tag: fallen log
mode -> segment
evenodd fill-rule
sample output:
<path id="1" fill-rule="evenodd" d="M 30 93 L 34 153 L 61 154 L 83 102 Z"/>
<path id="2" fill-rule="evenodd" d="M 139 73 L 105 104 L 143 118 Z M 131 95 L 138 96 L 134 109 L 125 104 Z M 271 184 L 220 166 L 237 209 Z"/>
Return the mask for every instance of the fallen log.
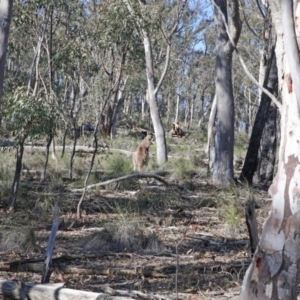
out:
<path id="1" fill-rule="evenodd" d="M 138 274 L 146 278 L 167 278 L 171 275 L 175 274 L 178 265 L 171 263 L 165 263 L 162 265 L 148 265 L 142 268 L 109 267 L 100 265 L 95 262 L 91 265 L 82 264 L 80 265 L 66 265 L 60 261 L 54 262 L 54 258 L 52 265 L 56 270 L 65 274 L 88 275 L 117 276 L 127 276 L 132 277 Z M 245 271 L 250 263 L 247 261 L 238 261 L 231 264 L 222 263 L 210 264 L 190 265 L 180 264 L 178 267 L 180 272 L 184 272 L 185 268 L 188 267 L 190 272 L 199 272 L 199 274 L 210 273 L 214 273 L 222 271 L 230 273 L 238 273 L 245 269 Z M 26 263 L 18 265 L 16 264 L 11 264 L 9 270 L 8 270 L 7 266 L 9 263 L 3 265 L 5 272 L 21 272 L 23 271 L 37 273 L 41 274 L 43 267 L 43 262 L 38 263 Z"/>
<path id="2" fill-rule="evenodd" d="M 74 300 L 78 299 L 83 300 L 121 300 L 140 299 L 137 297 L 133 298 L 129 297 L 117 296 L 111 296 L 104 293 L 97 293 L 66 288 L 62 287 L 65 285 L 63 283 L 55 284 L 47 284 L 25 283 L 17 281 L 3 280 L 0 283 L 0 294 L 6 297 L 10 297 L 14 299 L 25 299 L 38 300 L 42 299 L 53 300 Z M 150 297 L 147 299 L 151 299 Z"/>
<path id="3" fill-rule="evenodd" d="M 99 146 L 98 149 L 99 152 L 116 152 L 121 153 L 126 155 L 131 156 L 133 152 L 127 150 L 119 149 L 108 148 L 107 146 Z M 90 147 L 86 146 L 76 145 L 75 150 L 76 153 L 90 153 L 90 154 L 94 153 L 94 147 Z M 44 146 L 24 146 L 24 150 L 30 152 L 46 152 L 46 147 Z M 73 146 L 65 146 L 65 150 L 68 151 L 73 151 Z M 59 151 L 61 151 L 63 150 L 63 146 L 56 146 L 55 149 Z"/>

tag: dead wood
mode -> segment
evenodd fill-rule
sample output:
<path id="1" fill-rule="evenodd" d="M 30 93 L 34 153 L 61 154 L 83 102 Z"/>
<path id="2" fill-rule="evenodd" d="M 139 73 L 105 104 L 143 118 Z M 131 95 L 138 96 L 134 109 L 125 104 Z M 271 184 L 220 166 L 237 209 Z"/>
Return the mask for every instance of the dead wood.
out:
<path id="1" fill-rule="evenodd" d="M 150 294 L 146 294 L 139 291 L 117 290 L 112 288 L 108 286 L 106 286 L 101 289 L 106 293 L 106 294 L 114 296 L 123 296 L 128 297 L 145 299 L 160 300 L 169 300 L 170 298 L 163 296 L 165 295 Z"/>
<path id="2" fill-rule="evenodd" d="M 12 298 L 13 299 L 25 299 L 38 300 L 42 299 L 53 300 L 74 300 L 78 299 L 83 300 L 119 300 L 142 299 L 146 299 L 136 296 L 135 298 L 119 296 L 111 296 L 104 293 L 97 293 L 66 288 L 63 287 L 64 283 L 52 284 L 46 284 L 24 283 L 16 281 L 2 280 L 0 283 L 0 295 Z M 154 298 L 148 297 L 149 300 Z"/>
<path id="3" fill-rule="evenodd" d="M 128 156 L 131 156 L 133 152 L 121 149 L 116 149 L 110 148 L 106 145 L 99 145 L 97 151 L 100 152 L 116 152 L 124 154 Z M 93 154 L 96 148 L 92 147 L 84 146 L 80 145 L 76 145 L 74 149 L 75 153 L 82 153 Z M 42 146 L 24 146 L 24 150 L 30 152 L 46 152 L 46 147 Z M 74 147 L 69 146 L 65 146 L 65 151 L 72 151 Z M 55 146 L 56 150 L 63 150 L 63 146 Z"/>
<path id="4" fill-rule="evenodd" d="M 52 259 L 53 252 L 55 243 L 56 235 L 59 225 L 60 221 L 59 216 L 59 204 L 58 199 L 55 203 L 54 211 L 53 216 L 53 222 L 52 227 L 47 246 L 46 252 L 46 256 L 43 267 L 42 278 L 42 283 L 49 283 L 50 275 L 50 271 Z"/>
<path id="5" fill-rule="evenodd" d="M 99 275 L 111 277 L 114 276 L 126 276 L 130 277 L 137 276 L 142 276 L 146 278 L 167 278 L 171 275 L 175 274 L 177 268 L 176 264 L 168 263 L 164 263 L 161 265 L 148 265 L 144 267 L 133 267 L 132 269 L 121 267 L 115 267 L 111 268 L 98 265 L 94 262 L 93 265 L 67 265 L 60 260 L 55 262 L 53 260 L 52 264 L 54 269 L 65 274 L 88 275 Z M 243 262 L 238 261 L 232 264 L 224 263 L 217 263 L 213 265 L 190 265 L 180 264 L 178 267 L 178 272 L 184 272 L 184 268 L 188 268 L 190 272 L 196 272 L 209 274 L 221 272 L 238 273 L 247 269 L 249 262 L 241 261 Z M 6 272 L 20 272 L 24 271 L 36 273 L 41 273 L 43 266 L 43 262 L 37 263 L 24 263 L 20 265 L 14 264 L 8 271 L 7 268 L 8 264 L 0 265 L 0 271 L 4 265 L 4 267 Z"/>
<path id="6" fill-rule="evenodd" d="M 153 178 L 161 182 L 167 186 L 169 186 L 169 183 L 161 177 L 157 175 L 153 174 L 140 173 L 136 174 L 131 174 L 116 178 L 102 182 L 95 184 L 93 184 L 85 187 L 88 189 L 94 188 L 100 186 L 108 185 L 109 184 L 118 182 L 134 178 Z M 75 192 L 82 191 L 85 189 L 83 188 L 79 189 L 73 189 L 70 191 Z"/>
<path id="7" fill-rule="evenodd" d="M 250 238 L 251 251 L 252 255 L 254 254 L 257 247 L 259 241 L 257 229 L 257 222 L 255 210 L 255 202 L 253 198 L 247 205 L 245 215 L 246 213 L 246 223 Z"/>

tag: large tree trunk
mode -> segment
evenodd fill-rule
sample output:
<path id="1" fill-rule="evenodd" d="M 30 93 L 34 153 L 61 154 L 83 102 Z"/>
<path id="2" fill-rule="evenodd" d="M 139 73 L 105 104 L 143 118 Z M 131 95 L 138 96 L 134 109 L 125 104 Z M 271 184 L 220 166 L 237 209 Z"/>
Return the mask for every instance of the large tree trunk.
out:
<path id="1" fill-rule="evenodd" d="M 216 53 L 215 78 L 217 102 L 217 116 L 215 142 L 215 154 L 212 177 L 212 183 L 220 185 L 228 184 L 233 181 L 233 167 L 234 133 L 234 100 L 232 82 L 232 55 L 234 47 L 229 39 L 223 19 L 227 18 L 227 1 L 223 0 L 217 0 L 216 2 L 215 15 L 216 39 Z M 237 1 L 230 1 L 232 12 L 233 28 L 235 29 L 234 34 L 234 42 L 237 43 L 240 33 L 241 27 L 239 18 L 238 5 Z"/>
<path id="2" fill-rule="evenodd" d="M 300 124 L 300 118 L 297 100 L 300 100 L 300 92 L 296 86 L 300 75 L 300 68 L 293 69 L 299 62 L 299 56 L 298 51 L 291 53 L 289 47 L 294 48 L 289 37 L 293 36 L 295 44 L 295 29 L 289 23 L 294 21 L 292 10 L 294 1 L 285 0 L 269 1 L 277 35 L 276 53 L 279 85 L 282 95 L 281 122 L 281 139 L 279 153 L 278 171 L 269 190 L 272 200 L 272 206 L 269 216 L 264 224 L 261 238 L 258 247 L 244 279 L 240 300 L 261 299 L 297 299 L 300 265 L 300 195 L 300 144 L 299 140 Z M 299 21 L 300 15 L 296 15 Z M 298 12 L 300 7 L 298 2 Z"/>
<path id="3" fill-rule="evenodd" d="M 258 166 L 253 178 L 253 182 L 257 184 L 270 185 L 273 179 L 276 158 L 277 136 L 277 108 L 275 104 L 271 101 L 267 114 L 268 117 L 266 123 L 265 128 L 262 135 L 260 150 L 258 156 Z"/>
<path id="4" fill-rule="evenodd" d="M 253 179 L 254 174 L 258 167 L 258 155 L 260 147 L 263 132 L 266 122 L 271 116 L 267 115 L 269 111 L 270 103 L 270 98 L 264 93 L 263 93 L 258 111 L 257 112 L 249 143 L 249 144 L 245 160 L 240 176 L 240 180 L 245 181 L 251 184 Z M 270 54 L 269 64 L 268 71 L 266 75 L 266 80 L 264 86 L 266 88 L 273 94 L 277 95 L 278 85 L 277 87 L 278 82 L 277 73 L 276 59 L 274 55 L 274 48 Z"/>
<path id="5" fill-rule="evenodd" d="M 146 62 L 146 68 L 148 87 L 148 91 L 147 96 L 150 109 L 150 113 L 152 121 L 155 134 L 157 154 L 157 163 L 165 163 L 167 160 L 167 149 L 166 144 L 165 133 L 159 112 L 159 109 L 156 96 L 157 90 L 155 89 L 154 76 L 153 62 L 152 53 L 152 48 L 150 38 L 147 31 L 143 30 L 144 46 Z"/>
<path id="6" fill-rule="evenodd" d="M 2 101 L 3 87 L 4 75 L 6 60 L 6 56 L 8 40 L 10 25 L 12 17 L 12 14 L 13 0 L 1 0 L 0 3 L 0 124 L 1 126 L 2 116 Z"/>
<path id="7" fill-rule="evenodd" d="M 262 166 L 269 163 L 267 161 L 263 162 L 262 159 L 268 157 L 263 154 L 259 152 L 261 145 L 261 148 L 268 146 L 263 144 L 267 139 L 271 139 L 273 136 L 264 136 L 264 141 L 262 141 L 262 136 L 267 120 L 272 121 L 271 118 L 275 116 L 268 113 L 271 112 L 270 103 L 270 98 L 264 93 L 259 92 L 259 108 L 256 115 L 250 138 L 249 145 L 241 174 L 240 179 L 252 184 L 254 173 L 257 175 L 256 179 L 260 180 L 260 170 Z M 275 44 L 276 39 L 274 36 L 274 31 L 270 24 L 271 24 L 270 9 L 268 9 L 264 23 L 265 31 L 264 50 L 263 59 L 264 63 L 261 62 L 261 69 L 264 69 L 264 74 L 260 74 L 260 82 L 264 77 L 263 87 L 276 96 L 278 93 L 278 86 L 277 69 L 275 53 Z M 273 148 L 268 142 L 269 146 L 272 150 Z M 272 133 L 272 130 L 267 133 Z M 258 156 L 261 154 L 264 156 Z M 276 112 L 275 117 L 276 119 Z"/>

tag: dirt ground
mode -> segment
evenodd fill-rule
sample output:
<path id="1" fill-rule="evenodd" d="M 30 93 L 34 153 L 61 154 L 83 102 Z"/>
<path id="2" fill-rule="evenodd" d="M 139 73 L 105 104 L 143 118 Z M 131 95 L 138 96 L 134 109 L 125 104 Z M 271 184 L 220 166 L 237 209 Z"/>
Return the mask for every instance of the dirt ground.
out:
<path id="1" fill-rule="evenodd" d="M 173 185 L 167 187 L 153 179 L 133 179 L 126 184 L 89 191 L 83 203 L 83 218 L 77 221 L 75 213 L 81 193 L 71 191 L 67 184 L 63 190 L 56 191 L 53 187 L 45 192 L 37 182 L 31 181 L 29 186 L 23 187 L 16 211 L 12 216 L 5 212 L 4 202 L 0 202 L 1 245 L 0 250 L 0 279 L 17 279 L 26 282 L 40 282 L 45 249 L 51 228 L 53 203 L 60 194 L 61 221 L 56 241 L 50 282 L 64 282 L 66 287 L 102 293 L 108 287 L 117 290 L 136 290 L 149 295 L 158 294 L 171 299 L 237 299 L 243 278 L 250 261 L 250 249 L 244 215 L 245 206 L 249 197 L 254 197 L 258 207 L 256 211 L 260 230 L 270 208 L 270 199 L 265 188 L 256 187 L 250 188 L 239 184 L 225 188 L 217 188 L 212 186 L 204 179 L 194 175 L 191 179 L 178 181 L 164 178 Z"/>

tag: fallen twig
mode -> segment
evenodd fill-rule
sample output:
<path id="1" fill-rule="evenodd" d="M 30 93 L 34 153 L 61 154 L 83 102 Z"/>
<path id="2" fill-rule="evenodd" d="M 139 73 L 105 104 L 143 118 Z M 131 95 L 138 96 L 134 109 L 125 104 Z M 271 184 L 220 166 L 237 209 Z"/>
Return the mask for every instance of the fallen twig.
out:
<path id="1" fill-rule="evenodd" d="M 169 186 L 169 183 L 161 177 L 157 175 L 153 174 L 139 173 L 134 173 L 136 174 L 131 174 L 116 178 L 112 179 L 102 182 L 99 183 L 86 186 L 86 190 L 94 188 L 100 186 L 108 185 L 109 184 L 118 182 L 134 178 L 153 178 L 161 182 L 167 186 Z M 70 191 L 75 192 L 82 191 L 85 189 L 83 188 L 79 189 L 73 189 Z"/>

